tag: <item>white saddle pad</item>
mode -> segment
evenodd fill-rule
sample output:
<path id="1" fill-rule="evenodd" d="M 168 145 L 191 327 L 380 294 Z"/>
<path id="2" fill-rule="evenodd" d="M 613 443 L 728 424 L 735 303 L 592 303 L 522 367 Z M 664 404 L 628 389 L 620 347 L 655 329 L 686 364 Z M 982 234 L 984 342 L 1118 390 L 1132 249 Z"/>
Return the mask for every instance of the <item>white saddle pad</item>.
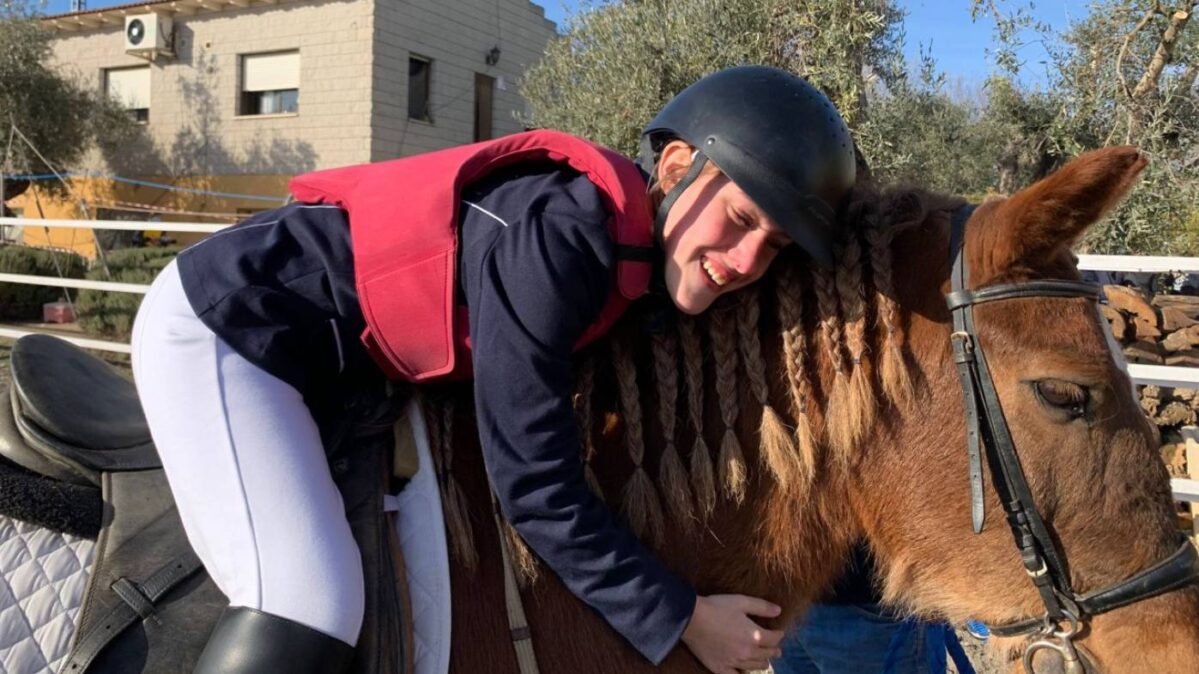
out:
<path id="1" fill-rule="evenodd" d="M 397 530 L 404 556 L 413 614 L 415 674 L 447 674 L 449 670 L 451 627 L 451 600 L 448 550 L 440 494 L 433 464 L 424 418 L 418 403 L 414 400 L 408 404 L 406 417 L 411 426 L 419 460 L 419 469 L 406 487 L 396 498 L 398 509 Z"/>
<path id="2" fill-rule="evenodd" d="M 0 674 L 54 674 L 68 656 L 91 565 L 95 545 L 94 541 L 51 531 L 0 515 L 0 608 Z"/>

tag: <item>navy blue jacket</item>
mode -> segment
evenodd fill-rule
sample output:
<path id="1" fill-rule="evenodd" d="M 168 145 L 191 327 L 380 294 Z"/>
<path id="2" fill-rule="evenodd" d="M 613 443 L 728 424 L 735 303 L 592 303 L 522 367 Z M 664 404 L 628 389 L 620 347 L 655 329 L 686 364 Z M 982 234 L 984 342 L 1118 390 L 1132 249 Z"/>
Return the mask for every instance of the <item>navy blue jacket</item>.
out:
<path id="1" fill-rule="evenodd" d="M 580 456 L 580 441 L 570 402 L 574 381 L 571 349 L 584 330 L 594 321 L 613 286 L 616 250 L 605 225 L 608 217 L 595 187 L 581 175 L 550 165 L 521 165 L 468 187 L 461 210 L 458 289 L 469 310 L 477 412 L 483 456 L 502 510 L 531 547 L 577 596 L 594 608 L 647 659 L 658 664 L 677 643 L 694 609 L 695 594 L 690 586 L 665 568 L 586 486 Z M 242 356 L 291 384 L 309 399 L 344 378 L 366 381 L 380 374 L 357 340 L 364 326 L 353 281 L 353 262 L 346 214 L 335 207 L 296 204 L 255 216 L 188 249 L 179 255 L 179 268 L 187 295 L 198 316 Z"/>

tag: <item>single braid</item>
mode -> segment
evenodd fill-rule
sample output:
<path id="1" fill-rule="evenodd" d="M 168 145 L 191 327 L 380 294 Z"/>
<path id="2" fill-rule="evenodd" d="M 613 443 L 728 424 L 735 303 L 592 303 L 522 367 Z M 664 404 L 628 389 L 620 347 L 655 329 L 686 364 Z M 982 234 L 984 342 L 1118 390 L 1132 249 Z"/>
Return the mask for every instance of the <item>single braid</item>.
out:
<path id="1" fill-rule="evenodd" d="M 740 352 L 750 386 L 762 410 L 759 431 L 760 445 L 759 460 L 773 475 L 780 488 L 785 491 L 792 489 L 801 481 L 801 471 L 790 432 L 770 403 L 770 393 L 759 334 L 760 322 L 760 287 L 756 285 L 741 291 L 737 307 L 737 324 Z"/>
<path id="2" fill-rule="evenodd" d="M 834 379 L 826 402 L 825 427 L 829 442 L 842 456 L 847 456 L 852 446 L 852 420 L 847 412 L 848 396 L 848 384 L 847 367 L 842 352 L 842 324 L 839 312 L 835 278 L 832 273 L 822 269 L 814 269 L 813 279 L 816 292 L 821 332 L 826 353 L 834 370 Z"/>
<path id="3" fill-rule="evenodd" d="M 685 469 L 676 446 L 675 434 L 677 413 L 678 373 L 676 341 L 673 334 L 663 332 L 653 335 L 651 340 L 654 362 L 654 372 L 658 395 L 658 413 L 664 441 L 664 446 L 659 465 L 659 480 L 667 507 L 677 523 L 688 529 L 694 520 L 693 501 Z"/>
<path id="4" fill-rule="evenodd" d="M 778 309 L 783 341 L 786 372 L 791 395 L 792 412 L 796 422 L 795 438 L 798 450 L 801 485 L 805 489 L 810 486 L 816 470 L 816 443 L 809 408 L 815 399 L 812 384 L 808 377 L 806 362 L 807 338 L 803 323 L 803 286 L 797 270 L 789 266 L 781 274 L 777 284 Z"/>
<path id="5" fill-rule="evenodd" d="M 591 464 L 596 452 L 593 438 L 592 397 L 594 391 L 595 369 L 595 358 L 587 357 L 581 365 L 577 379 L 577 389 L 573 399 L 573 404 L 578 422 L 582 448 L 582 457 L 585 479 L 592 492 L 600 499 L 604 499 L 603 492 Z"/>
<path id="6" fill-rule="evenodd" d="M 912 401 L 914 389 L 904 353 L 904 338 L 898 323 L 898 306 L 893 285 L 892 254 L 891 250 L 895 229 L 879 223 L 866 229 L 866 237 L 871 258 L 879 321 L 884 331 L 880 362 L 881 385 L 885 395 L 897 406 L 904 407 Z"/>
<path id="7" fill-rule="evenodd" d="M 680 339 L 683 357 L 683 368 L 687 394 L 688 414 L 694 437 L 690 459 L 690 470 L 691 480 L 701 521 L 705 520 L 714 509 L 717 497 L 713 461 L 704 437 L 703 419 L 704 413 L 704 385 L 702 344 L 696 320 L 688 315 L 679 319 Z"/>
<path id="8" fill-rule="evenodd" d="M 853 370 L 849 382 L 848 416 L 850 420 L 851 442 L 855 444 L 863 437 L 873 421 L 874 406 L 871 384 L 865 361 L 866 343 L 866 310 L 863 281 L 861 247 L 856 236 L 851 233 L 843 248 L 841 263 L 837 269 L 836 280 L 841 311 L 845 325 L 846 342 Z"/>
<path id="9" fill-rule="evenodd" d="M 651 541 L 659 541 L 662 535 L 663 525 L 662 508 L 653 484 L 643 466 L 644 452 L 642 417 L 636 374 L 636 368 L 632 356 L 620 340 L 613 340 L 611 344 L 618 390 L 624 414 L 624 435 L 627 452 L 634 466 L 634 470 L 623 496 L 624 512 L 632 531 L 640 537 L 648 536 Z"/>
<path id="10" fill-rule="evenodd" d="M 712 342 L 716 373 L 716 390 L 725 430 L 721 444 L 718 464 L 719 478 L 725 496 L 738 505 L 743 502 L 746 494 L 747 470 L 741 446 L 736 434 L 739 403 L 737 391 L 737 361 L 735 337 L 736 328 L 730 312 L 726 307 L 710 310 L 709 332 Z"/>

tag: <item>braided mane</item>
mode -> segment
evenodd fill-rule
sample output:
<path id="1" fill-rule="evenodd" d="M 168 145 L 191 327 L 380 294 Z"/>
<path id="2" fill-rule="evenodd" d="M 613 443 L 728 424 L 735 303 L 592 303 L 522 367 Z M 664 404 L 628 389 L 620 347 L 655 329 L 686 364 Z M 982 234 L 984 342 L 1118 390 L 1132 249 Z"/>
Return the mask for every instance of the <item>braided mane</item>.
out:
<path id="1" fill-rule="evenodd" d="M 906 410 L 914 398 L 901 309 L 896 300 L 892 243 L 904 231 L 924 223 L 932 212 L 953 207 L 960 201 L 915 190 L 876 191 L 869 187 L 856 189 L 844 214 L 834 270 L 817 270 L 797 249 L 783 252 L 760 283 L 719 300 L 702 317 L 672 313 L 667 321 L 646 321 L 647 308 L 635 306 L 611 334 L 582 353 L 574 401 L 581 432 L 588 485 L 622 514 L 636 535 L 652 543 L 660 542 L 669 527 L 688 532 L 704 526 L 721 503 L 740 506 L 754 479 L 769 479 L 795 508 L 804 503 L 821 472 L 848 466 L 887 404 Z M 476 560 L 464 506 L 453 485 L 451 434 L 447 414 L 432 412 L 429 427 L 440 431 L 434 447 L 440 447 L 448 526 L 456 557 L 469 566 Z M 611 490 L 613 462 L 595 451 L 603 439 L 609 447 L 618 433 L 627 456 L 619 464 L 625 477 L 619 490 Z M 526 578 L 535 573 L 532 557 L 511 531 Z M 604 491 L 596 473 L 609 477 Z M 647 322 L 657 328 L 647 335 Z"/>

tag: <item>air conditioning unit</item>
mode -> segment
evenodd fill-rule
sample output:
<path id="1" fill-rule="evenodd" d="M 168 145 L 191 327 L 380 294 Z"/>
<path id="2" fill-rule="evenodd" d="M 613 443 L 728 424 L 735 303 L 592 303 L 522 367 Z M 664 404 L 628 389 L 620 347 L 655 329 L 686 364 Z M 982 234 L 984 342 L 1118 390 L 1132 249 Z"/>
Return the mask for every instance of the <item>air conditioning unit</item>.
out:
<path id="1" fill-rule="evenodd" d="M 145 13 L 125 16 L 125 53 L 153 60 L 160 56 L 174 56 L 173 24 L 171 18 L 154 13 Z"/>

